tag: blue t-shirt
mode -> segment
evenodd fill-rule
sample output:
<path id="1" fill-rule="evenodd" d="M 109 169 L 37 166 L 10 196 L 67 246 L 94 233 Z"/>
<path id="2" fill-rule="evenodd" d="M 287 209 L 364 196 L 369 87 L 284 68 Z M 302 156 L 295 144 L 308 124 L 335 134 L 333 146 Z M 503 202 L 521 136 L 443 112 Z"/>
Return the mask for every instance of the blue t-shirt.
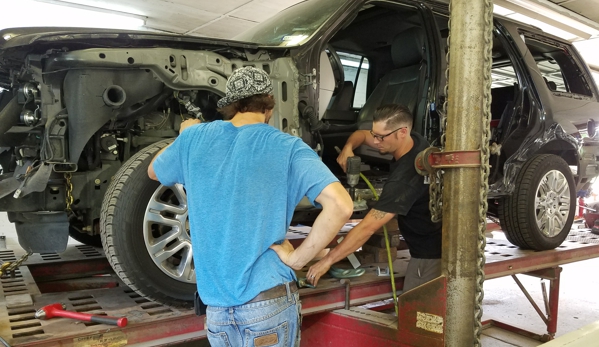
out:
<path id="1" fill-rule="evenodd" d="M 198 291 L 204 303 L 211 306 L 229 307 L 244 304 L 261 292 L 283 283 L 296 279 L 294 271 L 280 260 L 276 253 L 269 248 L 274 242 L 283 242 L 296 206 L 305 195 L 314 204 L 314 200 L 326 186 L 337 180 L 312 149 L 299 138 L 284 133 L 266 124 L 253 124 L 236 127 L 229 122 L 216 121 L 193 126 L 185 130 L 154 162 L 154 170 L 162 185 L 171 186 L 177 183 L 183 184 L 187 192 L 191 236 Z"/>

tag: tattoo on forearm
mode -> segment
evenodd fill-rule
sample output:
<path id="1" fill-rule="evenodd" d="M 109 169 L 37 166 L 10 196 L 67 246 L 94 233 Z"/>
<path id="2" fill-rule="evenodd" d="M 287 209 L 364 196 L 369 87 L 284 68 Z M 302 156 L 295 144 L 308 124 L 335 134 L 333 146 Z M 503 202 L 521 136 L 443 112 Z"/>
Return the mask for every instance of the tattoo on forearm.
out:
<path id="1" fill-rule="evenodd" d="M 375 209 L 372 209 L 370 213 L 371 213 L 373 217 L 377 220 L 380 220 L 384 218 L 387 213 L 387 212 L 380 211 Z"/>

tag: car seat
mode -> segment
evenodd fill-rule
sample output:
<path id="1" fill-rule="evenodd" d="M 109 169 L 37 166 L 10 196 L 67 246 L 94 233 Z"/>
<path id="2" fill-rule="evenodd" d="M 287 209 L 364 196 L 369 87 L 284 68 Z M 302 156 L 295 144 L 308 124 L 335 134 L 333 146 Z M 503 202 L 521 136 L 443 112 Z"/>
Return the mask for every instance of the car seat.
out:
<path id="1" fill-rule="evenodd" d="M 543 76 L 543 78 L 546 84 L 549 89 L 549 90 L 553 91 L 557 91 L 557 87 L 556 83 L 552 81 L 548 81 L 546 77 Z"/>
<path id="2" fill-rule="evenodd" d="M 323 119 L 331 124 L 353 124 L 356 118 L 356 114 L 352 109 L 352 105 L 351 105 L 354 92 L 353 82 L 349 81 L 345 81 L 342 86 L 337 95 L 333 96 L 329 105 L 324 115 Z"/>
<path id="3" fill-rule="evenodd" d="M 412 111 L 415 120 L 422 119 L 426 104 L 427 74 L 426 49 L 424 31 L 418 27 L 414 27 L 397 34 L 392 42 L 391 53 L 394 69 L 385 74 L 367 100 L 358 117 L 358 128 L 366 130 L 372 129 L 372 122 L 375 111 L 378 107 L 387 104 L 395 103 L 404 105 Z M 355 154 L 373 160 L 389 160 L 391 155 L 382 155 L 375 149 L 364 145 L 356 149 Z M 413 130 L 422 134 L 420 122 L 414 121 Z"/>

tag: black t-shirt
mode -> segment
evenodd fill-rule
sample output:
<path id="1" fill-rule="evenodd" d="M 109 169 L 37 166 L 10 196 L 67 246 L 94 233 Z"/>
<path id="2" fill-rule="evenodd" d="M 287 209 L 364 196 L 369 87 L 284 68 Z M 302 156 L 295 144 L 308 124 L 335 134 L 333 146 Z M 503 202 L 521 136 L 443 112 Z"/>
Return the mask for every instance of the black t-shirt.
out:
<path id="1" fill-rule="evenodd" d="M 434 259 L 441 258 L 442 242 L 442 223 L 432 223 L 429 207 L 429 185 L 424 183 L 424 177 L 416 172 L 414 165 L 417 154 L 429 146 L 426 140 L 417 133 L 412 133 L 411 136 L 414 142 L 413 148 L 398 160 L 393 162 L 390 167 L 391 172 L 379 200 L 373 208 L 381 211 L 396 214 L 400 231 L 408 245 L 411 256 L 415 258 Z"/>

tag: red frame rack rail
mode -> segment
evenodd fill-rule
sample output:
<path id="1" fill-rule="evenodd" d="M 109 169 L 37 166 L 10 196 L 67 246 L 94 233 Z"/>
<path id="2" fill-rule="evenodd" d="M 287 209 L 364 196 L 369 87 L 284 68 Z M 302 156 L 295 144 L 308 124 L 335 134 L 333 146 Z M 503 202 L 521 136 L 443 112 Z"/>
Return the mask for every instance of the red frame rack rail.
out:
<path id="1" fill-rule="evenodd" d="M 0 279 L 0 335 L 13 346 L 50 346 L 77 347 L 109 345 L 114 346 L 163 346 L 206 338 L 204 318 L 195 316 L 191 308 L 179 308 L 161 305 L 147 300 L 128 288 L 116 277 L 101 250 L 86 246 L 70 246 L 65 253 L 34 255 L 17 271 L 15 278 Z M 400 326 L 396 316 L 376 311 L 391 307 L 391 285 L 388 277 L 378 277 L 375 264 L 368 267 L 365 276 L 353 279 L 346 285 L 335 279 L 323 279 L 315 289 L 300 289 L 304 318 L 302 328 L 302 345 L 312 347 L 338 345 L 349 346 L 444 346 L 444 330 L 446 286 L 443 277 L 415 289 L 400 296 Z M 488 239 L 486 250 L 487 262 L 485 268 L 486 280 L 523 273 L 551 280 L 548 300 L 549 314 L 543 318 L 547 325 L 547 334 L 540 336 L 497 321 L 482 322 L 487 326 L 494 325 L 543 340 L 551 339 L 556 331 L 558 312 L 560 265 L 599 257 L 599 237 L 587 231 L 573 231 L 567 241 L 555 250 L 539 252 L 521 250 L 503 240 Z M 35 319 L 33 315 L 38 308 L 54 302 L 65 302 L 68 310 L 113 316 L 127 316 L 130 325 L 123 328 L 59 318 L 43 321 Z M 395 264 L 397 290 L 403 288 L 403 277 L 409 256 L 406 250 L 399 252 Z M 34 304 L 16 307 L 7 307 L 7 296 L 30 295 Z M 18 258 L 23 251 L 0 250 L 0 260 L 9 261 Z"/>

